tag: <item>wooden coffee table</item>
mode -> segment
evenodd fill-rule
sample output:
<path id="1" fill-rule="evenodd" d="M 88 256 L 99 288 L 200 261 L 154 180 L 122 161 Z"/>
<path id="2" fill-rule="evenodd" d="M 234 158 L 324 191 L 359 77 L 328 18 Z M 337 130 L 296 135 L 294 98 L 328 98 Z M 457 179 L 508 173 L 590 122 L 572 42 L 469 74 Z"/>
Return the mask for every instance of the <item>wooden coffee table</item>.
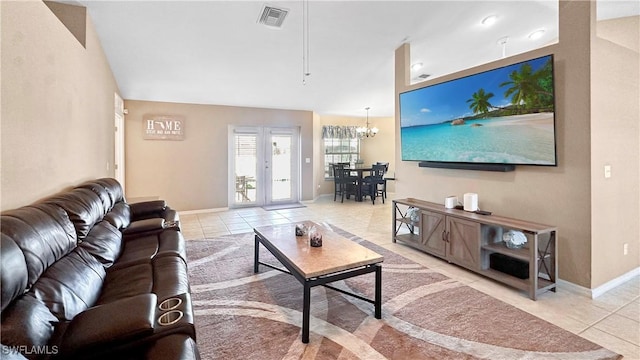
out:
<path id="1" fill-rule="evenodd" d="M 260 264 L 293 275 L 303 286 L 303 304 L 302 343 L 309 343 L 310 295 L 310 289 L 315 286 L 322 285 L 326 287 L 370 303 L 375 305 L 375 318 L 381 319 L 382 277 L 381 264 L 384 259 L 383 256 L 337 234 L 326 227 L 309 221 L 304 221 L 307 228 L 314 226 L 323 237 L 323 247 L 311 247 L 307 235 L 296 237 L 295 232 L 295 224 L 288 224 L 260 227 L 254 228 L 255 238 L 254 273 L 258 273 Z M 334 287 L 326 284 L 333 282 L 373 272 L 375 272 L 375 296 L 373 300 Z M 259 261 L 259 249 L 261 243 L 287 270 L 282 269 Z"/>

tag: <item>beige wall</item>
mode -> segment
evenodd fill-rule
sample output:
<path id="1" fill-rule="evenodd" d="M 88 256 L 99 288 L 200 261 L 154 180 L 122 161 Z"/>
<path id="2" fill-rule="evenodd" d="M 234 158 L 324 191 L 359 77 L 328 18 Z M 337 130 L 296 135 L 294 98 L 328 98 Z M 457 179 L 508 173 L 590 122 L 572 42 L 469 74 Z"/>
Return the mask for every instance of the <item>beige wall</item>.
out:
<path id="1" fill-rule="evenodd" d="M 87 18 L 86 50 L 42 1 L 1 1 L 0 5 L 1 17 L 1 93 L 1 156 L 0 209 L 4 210 L 25 205 L 87 179 L 109 176 L 113 176 L 113 156 L 114 94 L 118 89 L 91 21 Z"/>
<path id="2" fill-rule="evenodd" d="M 640 62 L 638 45 L 640 41 L 640 16 L 598 22 L 596 26 L 596 36 L 593 43 L 591 55 L 591 159 L 592 167 L 591 171 L 592 185 L 591 197 L 592 205 L 592 287 L 596 287 L 614 278 L 630 271 L 640 266 L 640 201 L 637 194 L 640 194 L 640 168 L 638 162 L 640 151 L 640 106 L 638 100 L 640 96 Z M 604 165 L 611 165 L 612 178 L 604 178 Z M 628 255 L 622 255 L 625 242 L 629 247 Z"/>
<path id="3" fill-rule="evenodd" d="M 448 195 L 475 192 L 479 194 L 480 207 L 496 213 L 558 226 L 559 278 L 592 289 L 640 266 L 638 251 L 638 183 L 638 52 L 602 39 L 594 42 L 595 16 L 595 3 L 576 1 L 562 1 L 559 8 L 560 36 L 558 44 L 439 78 L 414 86 L 407 86 L 410 51 L 406 44 L 396 51 L 396 93 L 468 75 L 500 66 L 552 53 L 555 58 L 557 167 L 518 166 L 514 172 L 498 173 L 475 171 L 420 168 L 414 162 L 400 162 L 399 119 L 396 123 L 397 197 L 411 197 L 440 202 Z M 602 174 L 603 163 L 613 164 L 614 176 L 605 184 Z M 622 243 L 630 242 L 630 255 L 622 256 Z M 637 31 L 637 25 L 626 25 L 622 32 Z M 399 115 L 396 105 L 396 120 Z"/>
<path id="4" fill-rule="evenodd" d="M 374 138 L 367 138 L 361 141 L 361 158 L 364 164 L 371 164 L 378 161 L 390 163 L 388 175 L 395 173 L 395 123 L 394 118 L 386 117 L 369 117 L 370 127 L 377 127 L 380 131 Z M 325 125 L 354 126 L 365 126 L 366 118 L 358 117 L 336 116 L 324 115 L 319 117 L 320 126 L 318 135 L 314 137 L 318 142 L 320 147 L 319 162 L 319 166 L 320 172 L 317 179 L 320 185 L 319 190 L 319 194 L 334 194 L 334 185 L 333 180 L 324 180 L 323 155 L 324 149 L 321 138 L 322 134 L 321 128 Z M 393 181 L 388 181 L 387 192 L 395 192 L 395 185 Z"/>
<path id="5" fill-rule="evenodd" d="M 125 107 L 129 113 L 125 116 L 126 176 L 126 192 L 128 198 L 158 197 L 164 199 L 174 208 L 180 210 L 194 210 L 223 208 L 228 207 L 228 133 L 229 125 L 274 127 L 295 126 L 300 127 L 301 143 L 301 200 L 311 200 L 314 196 L 313 119 L 313 113 L 308 111 L 294 111 L 211 105 L 202 105 L 141 101 L 125 100 Z M 148 114 L 153 115 L 176 115 L 183 116 L 185 120 L 185 139 L 181 141 L 153 140 L 142 139 L 143 117 Z M 311 158 L 311 163 L 306 163 L 304 158 Z"/>

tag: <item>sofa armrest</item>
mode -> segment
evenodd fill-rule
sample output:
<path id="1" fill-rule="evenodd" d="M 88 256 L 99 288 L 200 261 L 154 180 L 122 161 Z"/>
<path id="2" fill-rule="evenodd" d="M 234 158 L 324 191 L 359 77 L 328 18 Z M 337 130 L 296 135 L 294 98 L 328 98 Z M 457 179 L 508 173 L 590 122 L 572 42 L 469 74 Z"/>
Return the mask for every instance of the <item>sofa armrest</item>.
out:
<path id="1" fill-rule="evenodd" d="M 155 322 L 157 298 L 155 294 L 150 293 L 127 298 L 91 308 L 79 314 L 73 318 L 65 332 L 61 348 L 63 354 L 78 357 L 86 352 L 95 354 L 105 350 L 136 341 L 144 337 L 153 335 Z"/>
<path id="2" fill-rule="evenodd" d="M 163 360 L 200 360 L 200 355 L 195 341 L 187 335 L 181 334 L 174 334 L 158 339 L 146 354 L 145 359 L 150 360 L 160 359 Z"/>
<path id="3" fill-rule="evenodd" d="M 149 218 L 151 219 L 140 220 L 131 222 L 129 226 L 123 231 L 123 236 L 128 236 L 136 234 L 155 232 L 161 231 L 165 229 L 165 220 L 162 218 Z"/>
<path id="4" fill-rule="evenodd" d="M 174 224 L 179 227 L 179 220 L 180 222 L 179 216 L 177 211 L 167 206 L 165 210 L 163 218 L 164 218 L 166 222 L 169 222 Z"/>
<path id="5" fill-rule="evenodd" d="M 142 219 L 147 218 L 154 215 L 157 216 L 161 216 L 162 212 L 167 208 L 166 201 L 162 200 L 153 200 L 151 201 L 147 201 L 136 203 L 129 204 L 131 211 L 131 216 L 133 221 L 138 219 Z"/>

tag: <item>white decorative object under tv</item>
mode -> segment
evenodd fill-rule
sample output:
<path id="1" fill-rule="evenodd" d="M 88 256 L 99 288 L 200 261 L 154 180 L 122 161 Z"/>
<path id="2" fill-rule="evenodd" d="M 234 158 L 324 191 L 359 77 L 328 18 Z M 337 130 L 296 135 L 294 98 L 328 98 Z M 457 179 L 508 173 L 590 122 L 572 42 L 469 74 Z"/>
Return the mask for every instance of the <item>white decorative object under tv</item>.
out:
<path id="1" fill-rule="evenodd" d="M 524 233 L 517 231 L 513 230 L 509 230 L 503 234 L 503 240 L 508 248 L 514 249 L 518 249 L 523 247 L 527 243 L 527 239 Z"/>

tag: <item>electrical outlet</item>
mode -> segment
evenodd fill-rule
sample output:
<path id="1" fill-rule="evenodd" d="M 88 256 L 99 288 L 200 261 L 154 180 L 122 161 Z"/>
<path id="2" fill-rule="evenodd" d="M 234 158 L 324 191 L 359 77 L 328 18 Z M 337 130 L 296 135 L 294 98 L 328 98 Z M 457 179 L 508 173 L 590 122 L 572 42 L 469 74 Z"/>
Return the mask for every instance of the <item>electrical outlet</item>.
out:
<path id="1" fill-rule="evenodd" d="M 628 243 L 624 243 L 623 246 L 623 253 L 624 255 L 628 255 Z"/>
<path id="2" fill-rule="evenodd" d="M 604 177 L 606 178 L 610 178 L 611 176 L 611 165 L 605 165 L 604 168 Z"/>

